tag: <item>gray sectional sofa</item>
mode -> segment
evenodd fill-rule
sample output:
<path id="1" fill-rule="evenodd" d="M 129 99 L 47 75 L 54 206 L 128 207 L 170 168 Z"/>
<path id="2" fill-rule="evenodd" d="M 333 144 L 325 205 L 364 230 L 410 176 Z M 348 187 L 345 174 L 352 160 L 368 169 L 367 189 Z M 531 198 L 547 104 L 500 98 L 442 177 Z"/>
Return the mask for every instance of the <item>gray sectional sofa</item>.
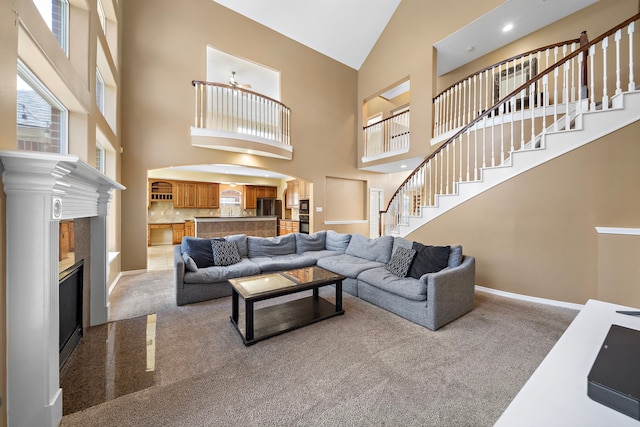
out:
<path id="1" fill-rule="evenodd" d="M 296 233 L 272 238 L 264 238 L 242 235 L 227 236 L 223 239 L 202 239 L 185 237 L 174 249 L 174 271 L 177 304 L 182 305 L 232 295 L 228 279 L 315 265 L 345 276 L 343 283 L 344 291 L 432 330 L 439 328 L 473 309 L 475 284 L 475 257 L 462 254 L 462 246 L 426 246 L 400 237 L 384 236 L 372 240 L 360 234 L 344 234 L 329 230 L 308 235 Z"/>

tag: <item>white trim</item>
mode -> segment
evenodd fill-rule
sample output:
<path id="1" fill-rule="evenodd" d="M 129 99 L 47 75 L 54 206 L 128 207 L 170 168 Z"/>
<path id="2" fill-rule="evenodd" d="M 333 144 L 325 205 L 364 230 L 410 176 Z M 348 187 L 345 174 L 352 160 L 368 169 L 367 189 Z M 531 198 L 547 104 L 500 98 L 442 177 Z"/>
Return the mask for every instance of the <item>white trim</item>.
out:
<path id="1" fill-rule="evenodd" d="M 640 228 L 629 228 L 607 227 L 595 227 L 598 234 L 603 234 L 626 235 L 631 235 L 640 236 Z"/>
<path id="2" fill-rule="evenodd" d="M 123 274 L 121 271 L 116 277 L 112 283 L 109 287 L 108 291 L 108 295 L 112 294 L 111 293 L 115 288 Z"/>
<path id="3" fill-rule="evenodd" d="M 119 274 L 122 276 L 127 276 L 141 274 L 147 273 L 149 271 L 146 269 L 141 269 L 137 270 L 133 270 L 123 271 Z"/>
<path id="4" fill-rule="evenodd" d="M 542 298 L 513 293 L 484 287 L 479 285 L 475 285 L 476 290 L 496 295 L 514 299 L 554 306 L 571 309 L 578 310 L 583 310 L 584 305 L 549 299 Z"/>
<path id="5" fill-rule="evenodd" d="M 386 152 L 370 156 L 363 156 L 360 160 L 364 163 L 383 159 L 399 155 L 404 154 L 409 152 L 409 147 L 403 147 L 405 148 L 400 148 L 396 150 Z"/>
<path id="6" fill-rule="evenodd" d="M 368 223 L 368 220 L 340 220 L 336 221 L 324 221 L 324 224 L 327 225 L 346 224 L 363 224 Z"/>

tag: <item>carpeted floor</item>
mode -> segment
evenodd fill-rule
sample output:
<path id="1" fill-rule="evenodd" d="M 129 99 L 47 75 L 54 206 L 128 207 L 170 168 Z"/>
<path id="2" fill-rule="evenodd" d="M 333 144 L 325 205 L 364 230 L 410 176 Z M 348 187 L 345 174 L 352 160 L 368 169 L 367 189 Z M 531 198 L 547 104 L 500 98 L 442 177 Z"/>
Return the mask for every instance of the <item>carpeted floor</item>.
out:
<path id="1" fill-rule="evenodd" d="M 150 379 L 148 384 L 125 372 L 120 375 L 116 356 L 102 349 L 83 356 L 90 335 L 104 333 L 104 327 L 90 328 L 67 364 L 81 357 L 110 359 L 110 376 L 82 376 L 86 394 L 91 388 L 113 390 L 115 378 L 137 383 L 139 390 L 120 395 L 111 392 L 112 399 L 63 417 L 62 426 L 211 426 L 286 425 L 409 425 L 432 426 L 490 426 L 494 423 L 576 315 L 576 311 L 508 299 L 481 292 L 476 292 L 476 307 L 472 312 L 435 332 L 419 326 L 347 294 L 343 298 L 345 314 L 245 347 L 229 319 L 231 308 L 231 297 L 180 307 L 175 306 L 172 271 L 165 271 L 123 277 L 111 296 L 111 319 L 114 325 L 124 325 L 121 321 L 156 313 L 155 369 L 144 378 Z M 106 348 L 129 347 L 131 343 L 119 342 L 141 334 L 110 335 Z M 320 294 L 331 301 L 333 288 Z M 63 388 L 63 401 L 73 395 Z M 130 325 L 147 323 L 130 320 Z M 75 370 L 80 371 L 83 364 L 77 363 Z M 117 389 L 130 390 L 125 384 Z"/>

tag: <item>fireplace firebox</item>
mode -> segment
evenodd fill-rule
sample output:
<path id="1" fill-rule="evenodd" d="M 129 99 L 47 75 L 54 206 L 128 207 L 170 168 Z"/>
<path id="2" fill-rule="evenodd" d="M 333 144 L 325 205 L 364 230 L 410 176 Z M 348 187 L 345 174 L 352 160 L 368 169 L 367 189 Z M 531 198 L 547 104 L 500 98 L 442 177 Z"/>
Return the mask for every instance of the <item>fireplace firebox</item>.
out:
<path id="1" fill-rule="evenodd" d="M 82 323 L 83 311 L 83 270 L 84 262 L 81 260 L 60 273 L 59 284 L 59 350 L 60 354 L 59 363 L 60 368 L 62 368 L 83 335 Z"/>

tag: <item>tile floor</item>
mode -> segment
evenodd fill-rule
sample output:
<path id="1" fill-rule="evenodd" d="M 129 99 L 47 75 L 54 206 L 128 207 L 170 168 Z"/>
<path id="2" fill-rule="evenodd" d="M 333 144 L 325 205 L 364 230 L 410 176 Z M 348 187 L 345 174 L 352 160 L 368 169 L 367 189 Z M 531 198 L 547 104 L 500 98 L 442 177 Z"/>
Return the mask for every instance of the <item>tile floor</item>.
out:
<path id="1" fill-rule="evenodd" d="M 172 270 L 173 268 L 173 245 L 156 245 L 147 247 L 147 271 Z"/>

